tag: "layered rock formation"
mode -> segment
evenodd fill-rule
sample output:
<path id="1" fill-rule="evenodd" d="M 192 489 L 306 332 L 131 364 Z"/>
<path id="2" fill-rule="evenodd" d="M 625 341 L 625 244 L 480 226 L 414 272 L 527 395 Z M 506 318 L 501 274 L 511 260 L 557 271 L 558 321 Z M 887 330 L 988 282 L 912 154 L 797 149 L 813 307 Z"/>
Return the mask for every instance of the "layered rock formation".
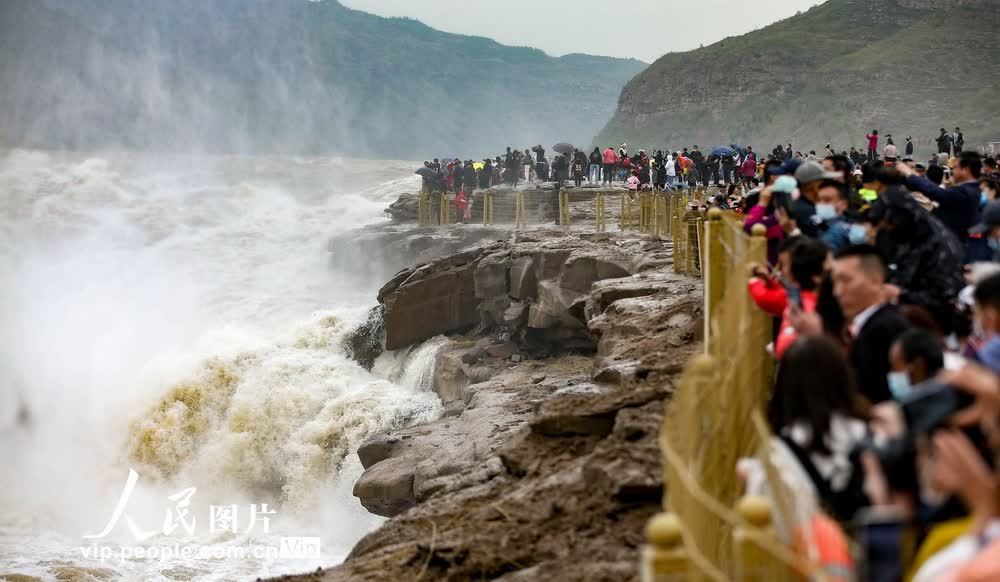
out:
<path id="1" fill-rule="evenodd" d="M 649 246 L 639 236 L 612 236 L 605 234 L 569 234 L 553 229 L 518 234 L 516 238 L 446 257 L 400 272 L 381 289 L 378 299 L 385 309 L 385 347 L 392 351 L 437 335 L 462 331 L 476 326 L 506 329 L 519 346 L 536 357 L 559 351 L 591 352 L 596 347 L 586 325 L 584 310 L 592 285 L 598 281 L 623 277 L 665 266 L 671 262 L 665 248 L 660 242 Z"/>
<path id="2" fill-rule="evenodd" d="M 509 240 L 432 261 L 399 273 L 381 290 L 387 346 L 401 345 L 441 333 L 452 333 L 452 342 L 438 353 L 434 388 L 446 404 L 444 417 L 434 422 L 372 437 L 357 451 L 366 470 L 354 492 L 370 511 L 393 518 L 360 541 L 343 565 L 287 580 L 485 579 L 624 580 L 637 578 L 637 550 L 646 520 L 659 509 L 663 491 L 658 437 L 663 411 L 677 375 L 697 345 L 702 305 L 700 282 L 674 273 L 667 242 L 631 234 L 602 235 L 538 229 Z"/>

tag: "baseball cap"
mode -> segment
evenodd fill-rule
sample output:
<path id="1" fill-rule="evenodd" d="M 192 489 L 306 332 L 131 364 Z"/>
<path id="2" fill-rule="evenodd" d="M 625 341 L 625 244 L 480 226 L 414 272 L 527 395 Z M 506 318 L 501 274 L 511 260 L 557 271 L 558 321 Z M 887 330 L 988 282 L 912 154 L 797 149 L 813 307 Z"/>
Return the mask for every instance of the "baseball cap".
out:
<path id="1" fill-rule="evenodd" d="M 988 232 L 994 227 L 1000 226 L 1000 201 L 992 201 L 986 205 L 981 215 L 981 222 L 970 229 L 970 234 L 984 234 Z"/>
<path id="2" fill-rule="evenodd" d="M 827 178 L 835 179 L 842 178 L 840 174 L 833 172 L 827 172 L 820 163 L 810 160 L 802 163 L 794 172 L 795 178 L 800 185 L 818 181 Z"/>

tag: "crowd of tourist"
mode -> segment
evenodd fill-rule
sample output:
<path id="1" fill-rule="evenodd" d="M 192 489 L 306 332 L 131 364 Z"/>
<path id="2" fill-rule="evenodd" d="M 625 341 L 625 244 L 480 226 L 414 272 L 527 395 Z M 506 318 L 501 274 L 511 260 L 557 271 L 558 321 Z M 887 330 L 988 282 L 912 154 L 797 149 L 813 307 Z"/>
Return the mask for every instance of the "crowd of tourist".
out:
<path id="1" fill-rule="evenodd" d="M 1000 279 L 1000 206 L 996 160 L 965 150 L 960 130 L 951 135 L 943 130 L 938 153 L 925 165 L 915 163 L 909 137 L 902 153 L 891 141 L 879 152 L 877 132 L 871 132 L 868 151 L 799 156 L 779 147 L 764 161 L 759 186 L 748 191 L 734 189 L 707 202 L 743 211 L 746 231 L 763 224 L 768 240 L 768 263 L 751 266 L 747 290 L 758 307 L 775 318 L 775 335 L 770 350 L 778 369 L 767 411 L 781 467 L 795 467 L 783 477 L 794 482 L 797 500 L 813 500 L 841 533 L 824 543 L 847 545 L 848 533 L 865 548 L 865 562 L 851 566 L 855 575 L 868 580 L 963 581 L 1000 580 Z"/>
<path id="2" fill-rule="evenodd" d="M 759 308 L 774 317 L 774 340 L 769 350 L 778 370 L 767 408 L 777 454 L 798 498 L 812 501 L 841 533 L 824 542 L 847 546 L 848 531 L 866 548 L 863 579 L 962 582 L 1000 580 L 1000 246 L 1000 178 L 996 159 L 966 149 L 960 128 L 950 133 L 942 128 L 935 153 L 919 164 L 910 136 L 898 147 L 890 134 L 867 133 L 867 148 L 803 153 L 781 144 L 759 158 L 752 148 L 733 145 L 706 152 L 697 147 L 629 154 L 627 143 L 585 153 L 576 149 L 559 154 L 550 164 L 541 145 L 480 162 L 456 160 L 426 162 L 428 189 L 453 192 L 466 209 L 474 189 L 527 180 L 623 183 L 633 190 L 716 184 L 720 193 L 692 203 L 692 212 L 715 206 L 743 213 L 746 232 L 762 224 L 768 242 L 767 263 L 752 266 L 747 290 Z"/>
<path id="3" fill-rule="evenodd" d="M 596 146 L 590 154 L 564 143 L 551 162 L 541 144 L 522 151 L 506 147 L 506 153 L 478 161 L 453 158 L 423 162 L 424 188 L 430 192 L 464 192 L 468 198 L 476 191 L 504 183 L 515 187 L 520 181 L 563 182 L 573 181 L 578 188 L 585 182 L 592 184 L 631 183 L 630 189 L 649 189 L 661 191 L 688 187 L 716 185 L 720 187 L 735 184 L 751 186 L 762 173 L 764 163 L 773 160 L 822 160 L 814 149 L 804 153 L 793 149 L 792 144 L 778 145 L 765 155 L 759 156 L 752 147 L 733 144 L 704 151 L 695 145 L 678 150 L 664 149 L 640 149 L 630 155 L 627 142 L 617 146 L 610 146 L 602 150 Z M 903 157 L 914 159 L 914 144 L 912 138 L 906 137 L 902 154 L 889 133 L 884 147 L 880 149 L 880 137 L 877 129 L 866 136 L 867 152 L 862 152 L 855 147 L 837 152 L 829 143 L 824 147 L 823 157 L 841 155 L 855 165 L 882 160 L 889 162 L 899 161 Z M 937 141 L 937 151 L 927 159 L 926 167 L 945 166 L 946 162 L 963 151 L 965 137 L 957 126 L 952 134 L 942 128 Z"/>

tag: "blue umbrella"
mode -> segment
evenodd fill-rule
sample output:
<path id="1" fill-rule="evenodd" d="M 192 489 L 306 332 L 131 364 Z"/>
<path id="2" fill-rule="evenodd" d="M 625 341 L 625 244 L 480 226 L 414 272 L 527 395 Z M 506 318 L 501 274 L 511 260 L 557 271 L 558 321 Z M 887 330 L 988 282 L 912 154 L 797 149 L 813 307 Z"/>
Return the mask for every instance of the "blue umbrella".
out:
<path id="1" fill-rule="evenodd" d="M 719 156 L 732 155 L 734 154 L 734 151 L 730 148 L 726 146 L 719 146 L 712 150 L 711 155 Z"/>
<path id="2" fill-rule="evenodd" d="M 748 150 L 744 147 L 736 144 L 730 144 L 731 149 L 732 149 L 736 152 L 738 152 L 741 156 L 745 156 L 748 154 Z"/>

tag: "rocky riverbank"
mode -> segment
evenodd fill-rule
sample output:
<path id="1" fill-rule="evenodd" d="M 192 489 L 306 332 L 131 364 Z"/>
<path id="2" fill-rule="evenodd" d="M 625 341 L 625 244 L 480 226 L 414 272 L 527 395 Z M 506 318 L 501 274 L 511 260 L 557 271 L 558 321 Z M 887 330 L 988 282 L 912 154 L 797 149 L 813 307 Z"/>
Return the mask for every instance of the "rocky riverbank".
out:
<path id="1" fill-rule="evenodd" d="M 446 408 L 441 420 L 371 437 L 357 452 L 366 470 L 355 486 L 355 494 L 369 511 L 392 518 L 360 541 L 344 563 L 334 568 L 285 580 L 503 579 L 620 580 L 637 578 L 637 552 L 646 520 L 659 509 L 663 491 L 658 438 L 665 402 L 685 361 L 698 346 L 702 312 L 701 282 L 673 273 L 670 244 L 643 234 L 543 228 L 514 232 L 478 226 L 456 226 L 429 231 L 390 225 L 366 230 L 369 245 L 384 248 L 399 261 L 417 258 L 413 265 L 388 278 L 368 323 L 357 330 L 346 346 L 360 363 L 371 362 L 383 348 L 398 349 L 444 334 L 452 340 L 438 353 L 433 386 Z"/>

